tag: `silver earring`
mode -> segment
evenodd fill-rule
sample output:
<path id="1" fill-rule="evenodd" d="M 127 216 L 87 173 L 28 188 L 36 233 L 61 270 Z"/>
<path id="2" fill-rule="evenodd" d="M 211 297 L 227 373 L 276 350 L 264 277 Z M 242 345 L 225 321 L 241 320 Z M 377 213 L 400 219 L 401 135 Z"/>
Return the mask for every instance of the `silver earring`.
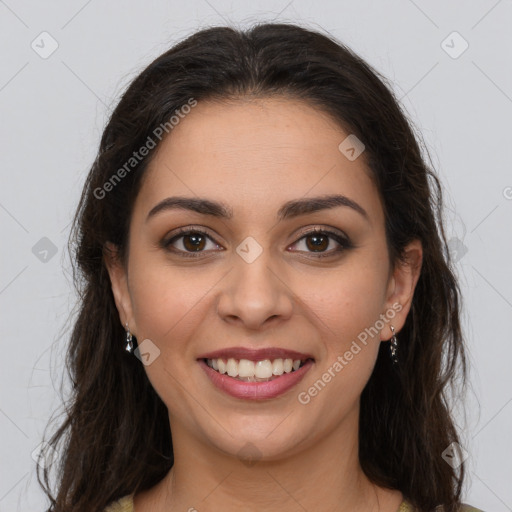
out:
<path id="1" fill-rule="evenodd" d="M 125 350 L 130 353 L 134 350 L 133 349 L 132 335 L 128 326 L 128 323 L 126 323 L 126 341 Z"/>
<path id="2" fill-rule="evenodd" d="M 394 327 L 391 324 L 390 328 L 393 334 L 390 340 L 390 349 L 391 357 L 393 364 L 397 364 L 398 362 L 397 353 L 398 345 L 398 341 L 396 336 Z"/>

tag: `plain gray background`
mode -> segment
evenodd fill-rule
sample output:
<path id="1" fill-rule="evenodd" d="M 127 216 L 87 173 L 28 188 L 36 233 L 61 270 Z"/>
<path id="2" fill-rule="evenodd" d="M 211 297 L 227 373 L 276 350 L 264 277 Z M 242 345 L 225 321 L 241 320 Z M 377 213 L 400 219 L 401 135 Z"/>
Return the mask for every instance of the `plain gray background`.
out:
<path id="1" fill-rule="evenodd" d="M 42 510 L 46 502 L 36 482 L 32 454 L 40 443 L 48 418 L 61 402 L 58 395 L 69 324 L 67 320 L 75 299 L 71 284 L 66 247 L 69 225 L 86 174 L 92 163 L 109 110 L 116 104 L 120 92 L 150 61 L 174 43 L 200 28 L 226 24 L 244 27 L 258 21 L 295 22 L 330 33 L 347 44 L 394 83 L 394 89 L 418 130 L 422 133 L 446 193 L 448 238 L 456 257 L 465 310 L 463 319 L 471 365 L 466 422 L 459 416 L 469 472 L 464 500 L 489 512 L 512 511 L 512 390 L 511 365 L 512 271 L 510 266 L 512 205 L 512 129 L 512 75 L 510 59 L 512 52 L 512 4 L 511 0 L 463 2 L 395 0 L 386 2 L 297 0 L 237 2 L 222 0 L 194 0 L 184 3 L 155 0 L 145 2 L 84 0 L 44 2 L 0 1 L 1 64 L 0 69 L 1 155 L 0 223 L 3 243 L 0 276 L 1 347 L 0 369 L 0 512 Z"/>

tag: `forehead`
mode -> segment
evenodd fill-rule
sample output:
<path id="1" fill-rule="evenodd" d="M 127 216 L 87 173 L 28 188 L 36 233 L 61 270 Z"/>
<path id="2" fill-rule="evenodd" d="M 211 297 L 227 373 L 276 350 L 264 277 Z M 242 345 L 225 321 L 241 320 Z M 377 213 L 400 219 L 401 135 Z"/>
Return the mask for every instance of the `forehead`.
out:
<path id="1" fill-rule="evenodd" d="M 232 205 L 235 218 L 248 210 L 253 216 L 256 206 L 259 211 L 271 210 L 276 211 L 283 202 L 301 197 L 338 193 L 348 196 L 361 204 L 371 217 L 377 220 L 382 214 L 379 196 L 364 158 L 364 152 L 354 160 L 349 159 L 338 147 L 350 134 L 324 112 L 302 101 L 278 97 L 274 98 L 243 99 L 218 102 L 208 101 L 198 103 L 172 130 L 156 149 L 157 153 L 146 171 L 136 206 L 148 212 L 154 204 L 171 195 L 181 195 L 206 197 Z"/>

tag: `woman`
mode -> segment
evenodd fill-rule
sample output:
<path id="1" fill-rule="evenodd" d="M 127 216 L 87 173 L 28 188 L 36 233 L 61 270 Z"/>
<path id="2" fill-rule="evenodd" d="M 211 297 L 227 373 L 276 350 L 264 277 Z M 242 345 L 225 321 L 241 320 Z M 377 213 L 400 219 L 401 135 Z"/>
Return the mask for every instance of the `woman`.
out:
<path id="1" fill-rule="evenodd" d="M 157 58 L 128 87 L 105 129 L 97 158 L 86 182 L 74 225 L 75 258 L 78 265 L 81 303 L 68 354 L 74 392 L 64 421 L 49 445 L 64 444 L 56 495 L 50 493 L 47 471 L 43 478 L 53 511 L 265 510 L 270 511 L 430 511 L 439 506 L 446 512 L 475 509 L 460 503 L 464 476 L 463 450 L 445 399 L 446 387 L 467 371 L 459 318 L 460 292 L 452 272 L 441 219 L 441 190 L 438 180 L 425 163 L 410 126 L 382 78 L 353 52 L 326 36 L 292 25 L 264 24 L 244 32 L 222 27 L 200 31 Z"/>

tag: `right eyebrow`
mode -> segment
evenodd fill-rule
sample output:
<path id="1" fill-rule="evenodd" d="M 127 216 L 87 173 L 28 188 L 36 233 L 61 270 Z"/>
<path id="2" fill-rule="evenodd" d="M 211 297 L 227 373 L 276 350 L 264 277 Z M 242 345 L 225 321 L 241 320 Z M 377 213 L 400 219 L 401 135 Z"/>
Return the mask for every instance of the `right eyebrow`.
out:
<path id="1" fill-rule="evenodd" d="M 193 211 L 200 214 L 214 216 L 214 217 L 231 219 L 233 215 L 232 209 L 223 203 L 202 198 L 179 197 L 175 196 L 164 199 L 151 209 L 146 218 L 146 222 L 152 217 L 160 212 L 175 209 L 183 209 Z"/>

